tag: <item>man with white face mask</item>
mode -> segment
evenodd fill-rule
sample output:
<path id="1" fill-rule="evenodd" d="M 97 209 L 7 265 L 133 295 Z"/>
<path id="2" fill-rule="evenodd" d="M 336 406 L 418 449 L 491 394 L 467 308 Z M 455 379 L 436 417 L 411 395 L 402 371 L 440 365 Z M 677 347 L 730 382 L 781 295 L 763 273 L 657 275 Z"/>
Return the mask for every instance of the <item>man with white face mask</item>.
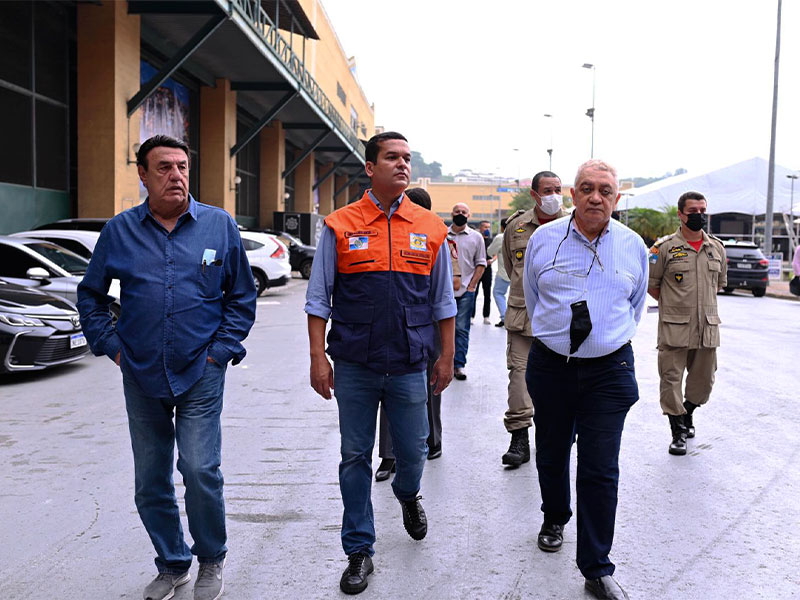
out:
<path id="1" fill-rule="evenodd" d="M 527 211 L 521 210 L 508 218 L 503 243 L 502 257 L 510 282 L 510 292 L 504 321 L 507 332 L 507 366 L 509 370 L 508 405 L 504 421 L 505 427 L 512 437 L 509 449 L 502 457 L 502 464 L 515 468 L 530 460 L 530 448 L 528 430 L 532 425 L 533 408 L 531 399 L 526 389 L 525 376 L 528 356 L 532 340 L 531 326 L 526 310 L 523 288 L 523 274 L 525 250 L 529 239 L 538 226 L 568 214 L 562 209 L 561 180 L 554 172 L 542 171 L 533 176 L 530 194 L 536 204 Z"/>

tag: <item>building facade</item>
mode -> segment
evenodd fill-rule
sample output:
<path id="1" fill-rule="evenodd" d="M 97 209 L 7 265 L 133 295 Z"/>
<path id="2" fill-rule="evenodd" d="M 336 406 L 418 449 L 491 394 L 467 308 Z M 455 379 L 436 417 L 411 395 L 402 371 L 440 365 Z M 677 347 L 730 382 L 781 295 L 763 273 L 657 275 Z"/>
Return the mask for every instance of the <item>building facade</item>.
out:
<path id="1" fill-rule="evenodd" d="M 0 3 L 0 121 L 10 143 L 3 146 L 0 169 L 0 233 L 13 232 L 65 217 L 110 217 L 142 201 L 143 195 L 134 160 L 140 142 L 158 132 L 185 139 L 191 149 L 191 192 L 202 202 L 223 207 L 245 226 L 271 227 L 275 211 L 328 213 L 358 195 L 365 183 L 363 142 L 374 133 L 374 110 L 357 81 L 352 60 L 346 57 L 319 0 L 202 0 L 189 2 L 125 0 L 114 2 L 78 2 L 20 1 Z"/>

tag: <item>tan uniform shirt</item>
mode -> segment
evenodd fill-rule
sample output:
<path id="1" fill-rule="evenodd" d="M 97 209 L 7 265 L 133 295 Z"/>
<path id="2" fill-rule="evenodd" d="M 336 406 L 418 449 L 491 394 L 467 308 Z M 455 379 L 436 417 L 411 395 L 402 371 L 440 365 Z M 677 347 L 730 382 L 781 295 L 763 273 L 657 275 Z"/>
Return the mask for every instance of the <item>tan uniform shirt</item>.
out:
<path id="1" fill-rule="evenodd" d="M 657 241 L 650 250 L 648 289 L 659 288 L 659 310 L 658 348 L 714 348 L 719 346 L 719 319 L 717 307 L 717 291 L 727 285 L 727 267 L 724 246 L 718 239 L 703 232 L 703 242 L 698 252 L 687 243 L 679 228 L 676 233 Z"/>
<path id="2" fill-rule="evenodd" d="M 510 282 L 510 288 L 505 319 L 505 326 L 508 331 L 520 333 L 525 336 L 532 337 L 531 326 L 526 307 L 523 288 L 524 256 L 528 241 L 540 223 L 534 207 L 526 211 L 521 210 L 510 217 L 507 222 L 503 242 L 502 257 Z M 552 219 L 556 219 L 568 215 L 562 208 Z"/>

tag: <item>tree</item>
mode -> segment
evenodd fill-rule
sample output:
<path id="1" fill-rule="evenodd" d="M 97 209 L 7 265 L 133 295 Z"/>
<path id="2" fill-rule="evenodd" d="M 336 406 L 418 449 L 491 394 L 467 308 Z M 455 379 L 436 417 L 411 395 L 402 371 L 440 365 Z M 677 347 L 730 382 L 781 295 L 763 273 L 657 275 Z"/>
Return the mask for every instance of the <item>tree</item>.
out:
<path id="1" fill-rule="evenodd" d="M 518 210 L 527 210 L 533 207 L 534 203 L 533 199 L 530 193 L 530 187 L 521 188 L 521 189 L 513 195 L 513 198 L 510 203 L 511 210 L 515 212 Z"/>
<path id="2" fill-rule="evenodd" d="M 434 181 L 442 177 L 441 167 L 441 163 L 435 161 L 431 163 L 426 163 L 420 152 L 416 151 L 411 151 L 411 164 L 412 176 L 419 178 L 429 178 Z"/>
<path id="3" fill-rule="evenodd" d="M 665 235 L 675 232 L 678 227 L 680 222 L 677 213 L 677 206 L 665 206 L 663 211 L 644 208 L 633 208 L 628 211 L 627 220 L 628 227 L 637 232 L 644 240 L 647 246 L 651 246 L 657 239 Z"/>

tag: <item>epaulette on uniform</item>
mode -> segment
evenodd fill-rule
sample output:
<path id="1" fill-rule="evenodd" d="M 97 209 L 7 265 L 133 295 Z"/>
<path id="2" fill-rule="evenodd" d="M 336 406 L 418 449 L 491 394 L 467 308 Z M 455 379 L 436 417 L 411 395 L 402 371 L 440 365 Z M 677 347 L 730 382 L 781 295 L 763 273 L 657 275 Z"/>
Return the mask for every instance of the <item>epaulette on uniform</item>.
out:
<path id="1" fill-rule="evenodd" d="M 508 229 L 509 224 L 515 219 L 528 211 L 524 209 L 518 209 L 518 210 L 506 219 L 506 228 Z"/>
<path id="2" fill-rule="evenodd" d="M 663 243 L 668 240 L 672 238 L 675 234 L 676 233 L 672 233 L 661 237 L 654 242 L 653 247 L 657 248 L 658 247 Z"/>

